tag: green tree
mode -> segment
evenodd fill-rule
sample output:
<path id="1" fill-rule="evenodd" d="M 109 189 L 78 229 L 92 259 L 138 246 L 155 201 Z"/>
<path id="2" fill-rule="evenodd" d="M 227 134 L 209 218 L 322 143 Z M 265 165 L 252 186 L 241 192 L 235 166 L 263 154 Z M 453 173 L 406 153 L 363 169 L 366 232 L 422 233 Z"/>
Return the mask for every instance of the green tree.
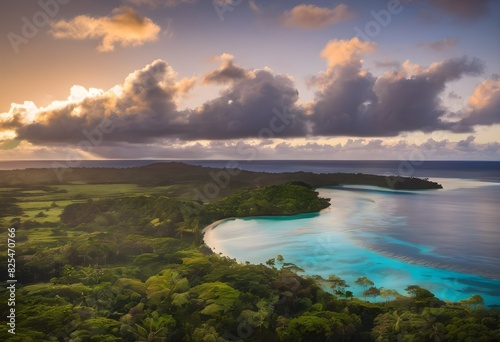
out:
<path id="1" fill-rule="evenodd" d="M 385 299 L 389 300 L 399 298 L 401 297 L 401 294 L 394 290 L 382 288 L 380 288 L 380 296 Z"/>
<path id="2" fill-rule="evenodd" d="M 281 341 L 325 341 L 329 339 L 332 333 L 331 327 L 331 323 L 328 319 L 305 314 L 295 318 L 291 319 L 287 325 L 278 327 L 276 331 Z"/>
<path id="3" fill-rule="evenodd" d="M 434 342 L 440 342 L 444 340 L 445 338 L 445 328 L 443 324 L 441 323 L 436 323 L 432 325 L 432 330 L 430 334 L 429 333 L 429 338 Z"/>
<path id="4" fill-rule="evenodd" d="M 347 286 L 348 288 L 349 286 L 346 282 L 346 281 L 335 275 L 330 275 L 327 281 L 330 285 L 331 290 L 332 289 L 334 294 L 341 297 L 345 297 L 346 293 L 345 291 Z"/>
<path id="5" fill-rule="evenodd" d="M 147 279 L 145 283 L 148 301 L 148 304 L 157 307 L 161 304 L 164 304 L 168 307 L 171 303 L 172 296 L 176 293 L 186 292 L 190 287 L 188 279 L 181 276 L 175 271 L 169 269 L 165 269 L 157 275 L 152 276 Z"/>
<path id="6" fill-rule="evenodd" d="M 374 284 L 372 281 L 365 276 L 358 278 L 355 282 L 355 284 L 359 286 L 365 290 L 370 286 L 373 286 Z"/>
<path id="7" fill-rule="evenodd" d="M 137 341 L 146 342 L 161 341 L 165 341 L 166 337 L 176 324 L 176 322 L 171 315 L 161 315 L 156 311 L 154 311 L 146 318 L 140 323 L 134 323 L 126 325 L 121 328 L 126 331 L 131 332 L 137 339 Z"/>
<path id="8" fill-rule="evenodd" d="M 202 326 L 197 327 L 194 331 L 192 335 L 192 341 L 197 342 L 218 342 L 219 340 L 219 336 L 215 328 L 211 325 L 205 324 L 200 325 Z"/>
<path id="9" fill-rule="evenodd" d="M 375 287 L 370 287 L 370 288 L 364 291 L 363 294 L 364 297 L 376 297 L 380 296 L 380 290 L 379 290 Z"/>
<path id="10" fill-rule="evenodd" d="M 220 282 L 215 282 L 211 283 L 204 283 L 191 289 L 191 292 L 198 294 L 198 301 L 200 305 L 204 306 L 200 313 L 208 316 L 217 317 L 230 310 L 238 299 L 240 295 L 239 291 L 224 283 Z"/>
<path id="11" fill-rule="evenodd" d="M 468 308 L 470 310 L 475 309 L 479 307 L 484 306 L 484 300 L 480 295 L 474 294 L 476 295 L 473 295 L 469 298 L 465 300 L 460 301 L 459 303 L 464 306 Z"/>
<path id="12" fill-rule="evenodd" d="M 434 307 L 440 305 L 440 301 L 435 296 L 435 295 L 428 290 L 421 287 L 417 285 L 410 285 L 405 289 L 412 298 L 417 307 L 423 308 L 424 307 Z"/>
<path id="13" fill-rule="evenodd" d="M 262 327 L 267 328 L 269 327 L 269 320 L 274 310 L 272 305 L 267 301 L 265 299 L 261 299 L 256 305 L 258 311 L 247 310 L 243 310 L 240 315 L 239 319 L 243 320 L 251 326 L 259 329 L 259 331 L 262 331 Z"/>
<path id="14" fill-rule="evenodd" d="M 267 259 L 266 263 L 268 266 L 275 267 L 275 258 L 272 258 L 268 260 Z"/>

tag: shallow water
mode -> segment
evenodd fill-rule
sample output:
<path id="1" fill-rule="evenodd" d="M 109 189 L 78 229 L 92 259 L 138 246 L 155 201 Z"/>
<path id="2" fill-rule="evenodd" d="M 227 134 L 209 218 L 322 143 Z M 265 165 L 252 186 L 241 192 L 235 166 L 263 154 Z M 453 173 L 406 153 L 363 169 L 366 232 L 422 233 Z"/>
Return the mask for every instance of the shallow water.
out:
<path id="1" fill-rule="evenodd" d="M 361 289 L 354 285 L 355 279 L 366 274 L 378 288 L 394 289 L 404 294 L 404 288 L 408 285 L 416 284 L 428 289 L 441 299 L 455 301 L 465 299 L 474 294 L 481 294 L 488 305 L 500 304 L 500 220 L 498 201 L 500 197 L 500 184 L 457 179 L 433 179 L 444 184 L 445 190 L 419 191 L 396 191 L 364 186 L 342 186 L 318 190 L 321 196 L 331 198 L 332 206 L 318 214 L 300 215 L 292 217 L 264 217 L 226 221 L 213 230 L 206 233 L 205 240 L 207 244 L 223 254 L 242 262 L 263 263 L 281 253 L 286 262 L 292 262 L 303 268 L 308 275 L 318 274 L 326 277 L 331 274 L 336 274 L 351 284 L 350 290 L 359 295 Z"/>

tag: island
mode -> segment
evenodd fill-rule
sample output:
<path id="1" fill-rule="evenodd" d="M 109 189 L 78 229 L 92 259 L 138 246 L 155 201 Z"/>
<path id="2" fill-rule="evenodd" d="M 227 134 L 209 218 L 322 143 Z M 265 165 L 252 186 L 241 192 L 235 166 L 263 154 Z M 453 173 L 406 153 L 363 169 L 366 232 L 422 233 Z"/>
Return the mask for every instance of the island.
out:
<path id="1" fill-rule="evenodd" d="M 164 163 L 129 169 L 83 168 L 63 170 L 35 169 L 0 172 L 0 224 L 6 240 L 8 228 L 15 243 L 15 254 L 5 248 L 0 251 L 0 264 L 6 271 L 8 260 L 15 259 L 16 299 L 14 311 L 16 335 L 8 334 L 10 318 L 1 317 L 0 340 L 9 335 L 9 341 L 233 341 L 380 341 L 404 340 L 425 341 L 460 341 L 463 336 L 486 341 L 500 340 L 500 311 L 485 307 L 480 295 L 455 303 L 443 301 L 418 284 L 408 284 L 407 294 L 375 287 L 368 274 L 349 285 L 334 273 L 326 279 L 318 276 L 301 276 L 300 267 L 289 263 L 280 255 L 264 264 L 239 263 L 232 259 L 213 253 L 203 242 L 203 227 L 223 218 L 265 215 L 289 215 L 317 212 L 329 206 L 328 199 L 321 198 L 314 188 L 325 185 L 364 184 L 396 189 L 438 189 L 440 184 L 414 178 L 403 179 L 399 182 L 388 182 L 386 177 L 356 174 L 268 173 L 206 168 L 179 163 Z M 357 286 L 363 289 L 364 298 L 354 298 L 348 286 Z M 4 285 L 0 297 L 6 304 L 11 295 Z M 383 300 L 371 303 L 365 299 L 378 297 Z"/>
<path id="2" fill-rule="evenodd" d="M 392 175 L 386 176 L 357 173 L 333 173 L 287 172 L 277 173 L 245 171 L 237 168 L 238 164 L 229 162 L 225 169 L 205 167 L 178 162 L 165 162 L 152 164 L 140 167 L 124 168 L 73 168 L 61 163 L 55 163 L 53 168 L 13 170 L 0 170 L 0 187 L 14 186 L 71 184 L 78 181 L 87 184 L 137 184 L 143 186 L 161 186 L 173 184 L 186 184 L 190 186 L 214 184 L 223 192 L 226 188 L 230 190 L 236 188 L 283 184 L 291 182 L 301 182 L 309 184 L 313 187 L 332 186 L 342 184 L 370 185 L 399 190 L 442 189 L 441 185 L 435 182 L 414 177 L 405 177 Z"/>

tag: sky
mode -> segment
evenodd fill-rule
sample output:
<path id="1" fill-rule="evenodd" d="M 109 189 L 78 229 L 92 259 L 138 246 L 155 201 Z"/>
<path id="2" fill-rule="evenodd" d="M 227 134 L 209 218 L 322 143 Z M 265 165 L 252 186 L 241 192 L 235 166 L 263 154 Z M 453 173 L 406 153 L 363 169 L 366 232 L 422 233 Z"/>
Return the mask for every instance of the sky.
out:
<path id="1" fill-rule="evenodd" d="M 0 3 L 0 160 L 65 160 L 72 165 L 86 159 L 299 159 L 354 160 L 382 159 L 420 161 L 429 160 L 500 160 L 500 0 L 348 0 L 342 1 L 206 0 L 21 0 Z"/>

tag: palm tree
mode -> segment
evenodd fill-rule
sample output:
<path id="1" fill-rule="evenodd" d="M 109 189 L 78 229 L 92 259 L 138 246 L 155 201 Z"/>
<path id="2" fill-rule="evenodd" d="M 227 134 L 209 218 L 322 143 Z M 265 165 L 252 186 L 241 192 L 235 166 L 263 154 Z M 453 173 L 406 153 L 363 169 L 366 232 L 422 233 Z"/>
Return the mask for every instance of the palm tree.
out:
<path id="1" fill-rule="evenodd" d="M 129 326 L 128 329 L 131 332 L 137 337 L 137 341 L 145 342 L 162 341 L 167 341 L 166 335 L 167 336 L 169 332 L 169 329 L 175 325 L 174 319 L 169 315 L 161 316 L 155 311 L 150 316 L 143 320 L 142 325 L 136 324 L 132 327 Z"/>

